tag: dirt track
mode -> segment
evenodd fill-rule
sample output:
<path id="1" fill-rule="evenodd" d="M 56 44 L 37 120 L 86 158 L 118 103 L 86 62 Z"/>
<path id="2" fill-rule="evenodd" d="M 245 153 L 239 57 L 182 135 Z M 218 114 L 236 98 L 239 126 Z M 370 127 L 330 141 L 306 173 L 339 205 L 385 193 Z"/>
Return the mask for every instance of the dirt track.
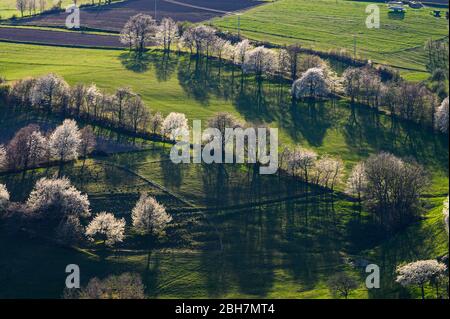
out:
<path id="1" fill-rule="evenodd" d="M 75 32 L 66 32 L 46 30 L 42 30 L 19 28 L 8 28 L 0 27 L 0 41 L 4 40 L 8 41 L 30 43 L 49 44 L 54 45 L 88 47 L 103 47 L 110 48 L 123 47 L 119 40 L 119 36 L 109 35 L 104 35 L 90 34 Z"/>

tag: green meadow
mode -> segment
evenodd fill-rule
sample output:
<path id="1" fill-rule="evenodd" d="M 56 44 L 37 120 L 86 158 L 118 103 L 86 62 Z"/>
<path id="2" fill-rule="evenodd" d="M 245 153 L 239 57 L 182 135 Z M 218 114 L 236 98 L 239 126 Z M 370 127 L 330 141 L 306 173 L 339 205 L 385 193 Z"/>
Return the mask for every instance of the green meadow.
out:
<path id="1" fill-rule="evenodd" d="M 10 18 L 15 15 L 17 18 L 21 17 L 21 13 L 16 7 L 16 0 L 2 0 L 0 3 L 0 16 L 2 19 L 6 19 Z M 45 9 L 47 10 L 52 8 L 57 2 L 56 0 L 46 0 L 46 4 Z M 75 2 L 72 0 L 62 0 L 62 9 Z M 92 3 L 92 0 L 78 0 L 78 5 Z M 39 3 L 40 2 L 36 1 L 37 5 L 36 10 L 39 14 Z M 28 16 L 30 11 L 26 10 L 24 12 L 24 16 Z"/>
<path id="2" fill-rule="evenodd" d="M 385 4 L 380 2 L 376 3 L 380 9 L 380 29 L 368 29 L 365 23 L 368 15 L 365 11 L 370 2 L 339 0 L 280 0 L 245 11 L 240 17 L 241 34 L 250 39 L 280 44 L 300 43 L 303 47 L 318 50 L 344 49 L 353 55 L 355 42 L 357 56 L 374 61 L 399 68 L 403 75 L 412 80 L 422 80 L 427 78 L 425 71 L 426 54 L 423 48 L 426 41 L 430 39 L 434 40 L 448 38 L 448 21 L 444 18 L 435 18 L 430 14 L 431 8 L 414 9 L 408 8 L 405 15 L 390 13 Z M 213 20 L 213 25 L 221 29 L 236 33 L 238 32 L 238 18 L 235 14 L 226 17 Z"/>
<path id="3" fill-rule="evenodd" d="M 70 83 L 96 83 L 99 88 L 112 92 L 118 87 L 128 86 L 141 96 L 152 111 L 185 113 L 190 120 L 206 120 L 219 111 L 229 112 L 249 122 L 264 123 L 280 129 L 281 145 L 299 145 L 342 158 L 348 172 L 356 162 L 380 151 L 388 151 L 403 157 L 412 156 L 430 172 L 432 181 L 425 195 L 424 219 L 389 239 L 376 232 L 367 212 L 362 211 L 342 193 L 343 185 L 339 185 L 336 193 L 332 194 L 276 176 L 256 177 L 243 166 L 222 167 L 195 165 L 174 165 L 168 159 L 169 146 L 150 142 L 134 141 L 97 128 L 97 133 L 130 143 L 142 143 L 143 151 L 123 153 L 66 164 L 64 172 L 80 190 L 88 194 L 94 212 L 108 210 L 130 222 L 130 212 L 142 190 L 148 192 L 167 206 L 174 219 L 166 239 L 153 251 L 149 277 L 144 277 L 148 296 L 155 298 L 217 297 L 222 298 L 332 298 L 327 285 L 328 278 L 338 270 L 349 272 L 364 280 L 364 269 L 354 265 L 367 262 L 380 263 L 382 274 L 382 290 L 368 291 L 363 284 L 349 298 L 418 298 L 421 292 L 411 289 L 405 289 L 394 283 L 395 268 L 399 263 L 422 259 L 435 258 L 448 252 L 448 238 L 445 232 L 441 205 L 448 192 L 448 139 L 423 128 L 392 119 L 360 105 L 351 105 L 345 100 L 319 101 L 315 103 L 292 102 L 288 83 L 267 80 L 259 84 L 251 76 L 242 76 L 238 69 L 213 61 L 198 61 L 185 55 L 164 56 L 158 51 L 149 52 L 144 60 L 136 61 L 120 50 L 81 49 L 20 44 L 0 43 L 0 75 L 11 81 L 52 72 L 61 75 Z M 78 263 L 83 271 L 83 284 L 91 277 L 131 271 L 145 274 L 147 252 L 142 242 L 128 230 L 126 242 L 114 251 L 106 251 L 98 247 L 63 248 L 47 240 L 24 233 L 10 242 L 5 232 L 0 232 L 1 269 L 13 275 L 0 279 L 1 297 L 59 297 L 63 289 L 65 264 Z M 0 182 L 6 184 L 15 200 L 25 200 L 38 177 L 55 175 L 57 167 L 29 171 L 24 174 L 0 174 Z M 9 136 L 18 128 L 30 123 L 59 123 L 61 119 L 40 118 L 32 114 L 12 114 L 0 108 L 0 136 Z M 428 287 L 426 296 L 433 297 L 434 290 Z"/>

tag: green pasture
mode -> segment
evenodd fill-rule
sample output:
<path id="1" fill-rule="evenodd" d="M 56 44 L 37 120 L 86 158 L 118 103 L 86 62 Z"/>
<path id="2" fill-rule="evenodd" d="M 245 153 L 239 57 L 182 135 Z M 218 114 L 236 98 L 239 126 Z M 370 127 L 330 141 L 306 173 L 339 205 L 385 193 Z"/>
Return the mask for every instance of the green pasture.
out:
<path id="1" fill-rule="evenodd" d="M 129 86 L 139 93 L 152 111 L 160 111 L 165 115 L 173 111 L 185 113 L 190 120 L 197 119 L 205 120 L 220 111 L 230 112 L 249 122 L 264 123 L 280 129 L 281 145 L 295 144 L 340 157 L 344 160 L 348 172 L 354 163 L 380 151 L 389 151 L 401 157 L 412 156 L 432 174 L 432 180 L 425 199 L 425 218 L 389 240 L 379 236 L 366 212 L 359 212 L 358 206 L 339 193 L 330 195 L 277 176 L 255 176 L 244 166 L 224 167 L 196 165 L 173 165 L 167 158 L 170 146 L 149 142 L 142 145 L 145 151 L 123 153 L 64 165 L 64 172 L 78 188 L 89 195 L 94 212 L 108 210 L 130 221 L 130 212 L 141 191 L 150 192 L 166 205 L 175 218 L 168 238 L 155 248 L 149 276 L 146 281 L 148 296 L 156 298 L 220 297 L 331 298 L 326 284 L 329 276 L 339 270 L 353 273 L 361 279 L 361 287 L 351 294 L 351 298 L 383 297 L 416 298 L 421 294 L 413 289 L 403 289 L 393 282 L 395 267 L 400 263 L 423 258 L 436 258 L 448 251 L 448 242 L 443 225 L 442 202 L 448 191 L 448 139 L 423 128 L 399 121 L 394 121 L 363 106 L 349 105 L 347 101 L 323 101 L 315 103 L 292 103 L 288 83 L 265 81 L 260 85 L 251 77 L 241 77 L 240 71 L 216 62 L 199 62 L 184 55 L 165 57 L 155 50 L 139 61 L 130 58 L 124 51 L 84 49 L 0 43 L 0 75 L 11 81 L 53 72 L 63 76 L 70 84 L 95 82 L 99 87 L 110 92 L 121 86 Z M 0 268 L 13 275 L 0 278 L 1 297 L 58 297 L 63 290 L 66 264 L 75 263 L 81 266 L 83 284 L 91 277 L 136 270 L 145 276 L 146 246 L 127 228 L 127 241 L 114 252 L 94 246 L 82 246 L 77 250 L 63 248 L 42 239 L 30 239 L 27 232 L 8 241 L 7 232 L 0 231 Z M 56 167 L 30 171 L 24 174 L 0 175 L 0 183 L 6 183 L 15 200 L 24 200 L 37 179 L 42 176 L 53 176 L 57 171 Z M 0 106 L 0 136 L 11 136 L 17 128 L 35 122 L 45 125 L 50 119 L 27 114 L 12 114 Z M 364 269 L 352 265 L 351 261 L 381 263 L 383 288 L 377 293 L 364 288 Z M 102 134 L 122 143 L 134 143 L 131 139 L 123 139 L 104 130 Z M 426 294 L 432 298 L 433 291 L 430 287 Z M 61 120 L 51 119 L 54 124 Z"/>
<path id="2" fill-rule="evenodd" d="M 382 2 L 335 0 L 280 0 L 242 12 L 240 16 L 240 26 L 242 35 L 250 39 L 280 44 L 300 43 L 303 47 L 318 50 L 344 49 L 353 55 L 355 46 L 357 56 L 379 63 L 398 67 L 405 77 L 415 80 L 422 80 L 426 78 L 425 66 L 426 56 L 423 46 L 428 39 L 440 39 L 448 37 L 448 22 L 445 17 L 435 18 L 430 14 L 431 8 L 413 9 L 408 7 L 405 14 L 390 13 L 386 5 Z M 223 18 L 213 19 L 212 24 L 221 29 L 235 33 L 238 33 L 238 15 L 231 15 Z M 365 22 L 369 14 L 365 11 L 368 4 L 377 4 L 380 9 L 380 29 L 368 29 Z"/>

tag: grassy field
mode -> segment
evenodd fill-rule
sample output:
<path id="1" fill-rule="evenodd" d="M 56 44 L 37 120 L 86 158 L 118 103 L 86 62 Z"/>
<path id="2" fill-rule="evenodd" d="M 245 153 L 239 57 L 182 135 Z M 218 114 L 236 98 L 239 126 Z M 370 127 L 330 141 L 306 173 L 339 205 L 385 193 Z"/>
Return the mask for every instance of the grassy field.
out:
<path id="1" fill-rule="evenodd" d="M 17 17 L 21 17 L 21 13 L 16 7 L 16 0 L 2 0 L 0 3 L 0 16 L 3 20 L 11 17 L 14 15 Z M 45 9 L 47 10 L 52 8 L 57 1 L 55 0 L 46 0 L 46 5 Z M 68 5 L 73 3 L 73 0 L 62 0 L 62 8 L 64 8 Z M 84 4 L 91 3 L 93 0 L 78 0 L 78 5 Z M 29 14 L 28 10 L 24 11 L 24 16 L 28 16 Z M 37 5 L 37 13 L 39 13 L 39 6 L 38 1 L 36 1 Z"/>
<path id="2" fill-rule="evenodd" d="M 335 0 L 281 0 L 246 11 L 241 16 L 241 31 L 244 36 L 254 40 L 265 41 L 280 44 L 301 43 L 304 47 L 319 50 L 326 50 L 343 48 L 352 54 L 355 40 L 357 56 L 381 63 L 401 68 L 402 73 L 411 79 L 419 80 L 427 77 L 424 66 L 425 54 L 423 48 L 425 41 L 431 38 L 435 40 L 448 37 L 448 24 L 445 18 L 437 19 L 431 16 L 429 7 L 418 10 L 408 8 L 404 16 L 389 13 L 384 3 L 378 3 L 381 12 L 379 29 L 368 29 L 365 23 L 367 16 L 365 9 L 370 2 Z M 213 25 L 237 34 L 237 16 L 229 16 L 224 18 L 219 18 L 212 21 Z"/>
<path id="3" fill-rule="evenodd" d="M 363 279 L 364 270 L 349 265 L 349 259 L 382 262 L 383 289 L 377 294 L 360 287 L 351 298 L 381 297 L 419 297 L 418 291 L 403 289 L 393 282 L 393 272 L 399 263 L 420 258 L 435 258 L 449 250 L 442 220 L 442 202 L 448 191 L 448 139 L 415 126 L 400 122 L 393 126 L 390 119 L 363 107 L 351 108 L 346 101 L 334 101 L 292 104 L 288 85 L 266 81 L 260 86 L 250 77 L 241 78 L 239 72 L 223 65 L 198 63 L 183 55 L 166 59 L 158 52 L 153 52 L 138 64 L 122 51 L 66 48 L 0 43 L 0 74 L 10 81 L 53 72 L 63 75 L 70 84 L 95 82 L 100 88 L 111 91 L 120 86 L 130 86 L 141 95 L 151 110 L 166 113 L 174 111 L 183 112 L 191 119 L 206 119 L 218 111 L 228 111 L 245 120 L 279 127 L 283 144 L 298 144 L 343 158 L 348 169 L 357 161 L 381 150 L 389 151 L 400 156 L 414 156 L 433 176 L 432 184 L 426 194 L 426 218 L 387 242 L 375 234 L 365 213 L 360 217 L 354 204 L 339 196 L 315 195 L 311 192 L 293 192 L 287 180 L 260 179 L 256 190 L 249 186 L 246 171 L 236 168 L 229 172 L 230 183 L 225 183 L 220 170 L 196 165 L 175 166 L 166 160 L 169 148 L 114 155 L 102 160 L 90 160 L 83 167 L 82 162 L 68 165 L 64 171 L 79 189 L 89 194 L 94 211 L 109 210 L 127 219 L 140 191 L 149 191 L 169 207 L 175 218 L 171 239 L 154 253 L 151 278 L 147 283 L 149 296 L 159 298 L 196 297 L 239 297 L 332 298 L 325 282 L 337 269 L 351 272 Z M 9 288 L 1 293 L 6 297 L 19 296 L 60 296 L 64 274 L 58 270 L 75 260 L 84 270 L 83 283 L 91 277 L 126 271 L 144 272 L 146 252 L 140 249 L 139 241 L 131 235 L 116 254 L 92 248 L 75 251 L 61 248 L 45 241 L 31 240 L 25 236 L 13 242 L 0 238 L 2 257 L 0 267 L 19 275 L 2 279 L 0 286 Z M 16 175 L 0 176 L 0 182 L 7 184 L 15 200 L 24 200 L 38 176 L 54 174 L 56 168 Z M 1 118 L 0 135 L 11 135 L 11 128 L 35 121 L 32 117 L 18 120 L 6 116 Z M 193 213 L 184 202 L 149 184 L 146 180 L 151 180 L 197 207 L 204 207 L 205 214 Z M 273 200 L 288 194 L 295 195 L 295 199 L 257 205 L 260 200 Z M 105 164 L 104 161 L 127 166 L 130 172 Z M 48 256 L 52 256 L 52 271 L 48 271 Z"/>

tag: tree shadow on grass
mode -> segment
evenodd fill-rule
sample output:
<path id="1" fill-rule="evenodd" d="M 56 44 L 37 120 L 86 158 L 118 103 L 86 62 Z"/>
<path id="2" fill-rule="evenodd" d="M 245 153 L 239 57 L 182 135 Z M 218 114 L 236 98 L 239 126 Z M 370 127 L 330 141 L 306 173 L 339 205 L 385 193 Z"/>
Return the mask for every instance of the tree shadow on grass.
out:
<path id="1" fill-rule="evenodd" d="M 132 71 L 136 73 L 143 73 L 147 71 L 148 71 L 150 63 L 151 63 L 151 55 L 148 53 L 144 53 L 138 54 L 131 52 L 128 52 L 120 54 L 119 59 L 124 67 L 128 70 Z"/>

